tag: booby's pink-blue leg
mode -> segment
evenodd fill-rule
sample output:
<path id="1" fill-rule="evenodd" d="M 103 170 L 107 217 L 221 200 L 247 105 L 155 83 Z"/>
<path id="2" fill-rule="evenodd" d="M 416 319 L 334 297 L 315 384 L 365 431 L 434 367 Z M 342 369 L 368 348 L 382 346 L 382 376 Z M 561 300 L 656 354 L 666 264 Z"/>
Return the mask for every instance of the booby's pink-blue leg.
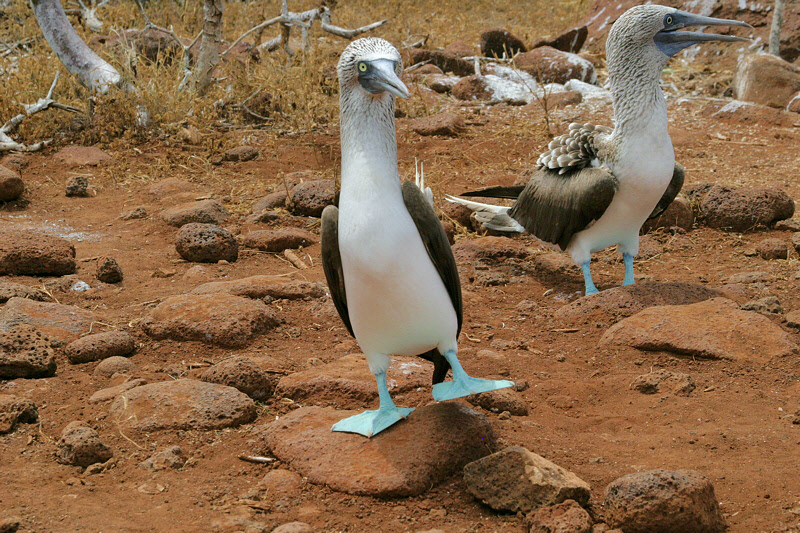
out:
<path id="1" fill-rule="evenodd" d="M 631 254 L 624 253 L 623 258 L 625 269 L 624 279 L 622 286 L 633 285 L 635 282 L 634 278 L 633 261 L 633 257 Z"/>
<path id="2" fill-rule="evenodd" d="M 415 409 L 396 407 L 387 388 L 385 371 L 376 375 L 380 403 L 378 410 L 369 410 L 357 415 L 352 416 L 335 423 L 332 427 L 332 431 L 356 433 L 363 435 L 369 438 L 389 427 L 400 420 L 405 418 Z"/>
<path id="3" fill-rule="evenodd" d="M 449 382 L 438 383 L 433 386 L 433 396 L 435 400 L 440 401 L 467 396 L 474 394 L 514 386 L 513 382 L 505 380 L 486 380 L 472 377 L 468 375 L 461 365 L 454 351 L 449 351 L 443 355 L 450 364 L 453 375 L 453 380 Z"/>
<path id="4" fill-rule="evenodd" d="M 584 277 L 585 285 L 585 295 L 595 294 L 599 292 L 594 283 L 591 276 L 590 267 L 590 260 L 581 265 L 582 272 Z"/>

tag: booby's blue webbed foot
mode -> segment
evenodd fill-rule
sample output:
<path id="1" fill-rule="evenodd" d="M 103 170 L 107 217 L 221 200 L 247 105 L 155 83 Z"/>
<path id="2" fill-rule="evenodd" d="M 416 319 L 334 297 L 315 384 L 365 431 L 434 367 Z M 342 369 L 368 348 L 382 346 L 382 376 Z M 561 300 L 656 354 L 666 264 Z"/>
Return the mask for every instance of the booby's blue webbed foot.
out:
<path id="1" fill-rule="evenodd" d="M 456 354 L 451 351 L 444 354 L 444 356 L 450 364 L 453 372 L 453 380 L 449 382 L 439 383 L 433 386 L 433 396 L 435 400 L 440 401 L 448 400 L 503 388 L 515 386 L 513 382 L 506 380 L 488 380 L 471 377 L 464 370 L 457 358 Z"/>
<path id="2" fill-rule="evenodd" d="M 379 394 L 380 405 L 378 410 L 369 410 L 339 421 L 332 426 L 332 431 L 358 433 L 369 438 L 386 429 L 398 421 L 407 417 L 415 409 L 396 407 L 388 391 L 385 371 L 375 375 Z"/>
<path id="3" fill-rule="evenodd" d="M 407 417 L 415 409 L 411 408 L 403 408 L 392 406 L 364 412 L 344 419 L 336 423 L 332 427 L 332 431 L 356 433 L 363 435 L 369 438 L 388 428 L 397 422 Z"/>
<path id="4" fill-rule="evenodd" d="M 623 255 L 623 259 L 625 267 L 625 272 L 622 286 L 633 285 L 635 282 L 634 278 L 633 261 L 633 255 L 625 253 Z"/>
<path id="5" fill-rule="evenodd" d="M 599 292 L 594 283 L 591 275 L 590 268 L 590 261 L 581 264 L 581 268 L 583 273 L 585 284 L 585 295 L 595 294 Z"/>

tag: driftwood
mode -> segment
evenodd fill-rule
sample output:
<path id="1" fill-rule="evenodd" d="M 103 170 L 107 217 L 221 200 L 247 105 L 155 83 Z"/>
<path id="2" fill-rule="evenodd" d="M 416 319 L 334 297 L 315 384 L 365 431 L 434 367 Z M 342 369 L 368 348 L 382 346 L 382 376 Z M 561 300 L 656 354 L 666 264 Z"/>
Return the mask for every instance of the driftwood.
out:
<path id="1" fill-rule="evenodd" d="M 77 108 L 56 102 L 53 98 L 53 93 L 59 78 L 58 72 L 56 74 L 54 80 L 46 96 L 33 104 L 22 104 L 25 111 L 7 121 L 0 129 L 0 152 L 9 151 L 14 151 L 29 152 L 36 151 L 49 144 L 53 140 L 45 140 L 29 145 L 22 144 L 15 141 L 9 136 L 19 125 L 24 119 L 35 114 L 46 110 L 52 107 L 72 112 L 82 112 Z"/>
<path id="2" fill-rule="evenodd" d="M 114 67 L 94 53 L 75 31 L 70 22 L 59 0 L 31 0 L 34 14 L 47 42 L 70 73 L 76 76 L 82 84 L 93 92 L 106 93 L 111 86 L 120 86 L 122 82 L 122 77 Z"/>
<path id="3" fill-rule="evenodd" d="M 283 0 L 281 14 L 265 21 L 247 31 L 229 46 L 221 55 L 225 56 L 240 42 L 250 34 L 256 33 L 256 43 L 260 42 L 262 33 L 265 29 L 279 23 L 282 29 L 280 35 L 262 44 L 257 44 L 258 50 L 267 52 L 272 51 L 282 46 L 288 58 L 291 58 L 294 54 L 289 47 L 289 39 L 291 30 L 294 26 L 300 28 L 305 51 L 309 49 L 308 33 L 314 21 L 319 19 L 321 30 L 346 39 L 351 40 L 359 35 L 385 24 L 387 20 L 380 21 L 355 29 L 347 29 L 336 26 L 331 23 L 331 10 L 326 6 L 299 13 L 288 11 L 288 0 Z"/>

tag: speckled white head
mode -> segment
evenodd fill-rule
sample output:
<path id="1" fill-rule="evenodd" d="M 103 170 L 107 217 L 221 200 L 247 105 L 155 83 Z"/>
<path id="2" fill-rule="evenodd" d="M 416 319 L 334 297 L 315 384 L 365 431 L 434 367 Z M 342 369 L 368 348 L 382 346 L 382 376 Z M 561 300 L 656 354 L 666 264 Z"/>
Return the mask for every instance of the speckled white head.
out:
<path id="1" fill-rule="evenodd" d="M 372 95 L 382 95 L 388 93 L 394 96 L 407 98 L 409 94 L 408 90 L 400 79 L 402 72 L 402 62 L 400 54 L 394 46 L 386 40 L 378 38 L 362 38 L 353 42 L 343 51 L 337 67 L 340 86 L 342 96 L 355 90 Z"/>

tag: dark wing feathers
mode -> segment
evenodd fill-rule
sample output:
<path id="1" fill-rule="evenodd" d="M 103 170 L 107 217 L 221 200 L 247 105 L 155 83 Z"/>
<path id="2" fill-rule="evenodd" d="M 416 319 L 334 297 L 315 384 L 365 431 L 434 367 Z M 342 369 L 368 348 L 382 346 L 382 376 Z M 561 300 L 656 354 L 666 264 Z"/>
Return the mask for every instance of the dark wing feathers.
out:
<path id="1" fill-rule="evenodd" d="M 333 302 L 349 333 L 355 336 L 350 322 L 346 296 L 343 271 L 338 239 L 338 208 L 330 205 L 323 210 L 321 221 L 321 255 L 323 267 Z"/>
<path id="2" fill-rule="evenodd" d="M 515 185 L 513 186 L 501 186 L 493 187 L 478 191 L 473 191 L 462 193 L 458 196 L 471 197 L 489 197 L 496 198 L 517 199 L 525 187 L 524 185 Z"/>
<path id="3" fill-rule="evenodd" d="M 573 235 L 585 229 L 591 222 L 600 218 L 610 204 L 618 188 L 618 181 L 609 170 L 602 168 L 586 168 L 561 175 L 555 171 L 542 168 L 534 174 L 508 213 L 532 234 L 545 241 L 557 244 L 565 250 Z"/>
<path id="4" fill-rule="evenodd" d="M 421 238 L 430 258 L 444 283 L 458 318 L 458 333 L 460 333 L 463 320 L 463 310 L 460 283 L 455 258 L 445 232 L 433 209 L 414 182 L 403 182 L 402 190 L 404 202 L 409 213 L 417 228 Z"/>
<path id="5" fill-rule="evenodd" d="M 676 162 L 675 165 L 673 176 L 667 188 L 653 211 L 648 218 L 648 220 L 659 217 L 669 206 L 674 200 L 684 184 L 685 171 L 681 164 Z"/>

